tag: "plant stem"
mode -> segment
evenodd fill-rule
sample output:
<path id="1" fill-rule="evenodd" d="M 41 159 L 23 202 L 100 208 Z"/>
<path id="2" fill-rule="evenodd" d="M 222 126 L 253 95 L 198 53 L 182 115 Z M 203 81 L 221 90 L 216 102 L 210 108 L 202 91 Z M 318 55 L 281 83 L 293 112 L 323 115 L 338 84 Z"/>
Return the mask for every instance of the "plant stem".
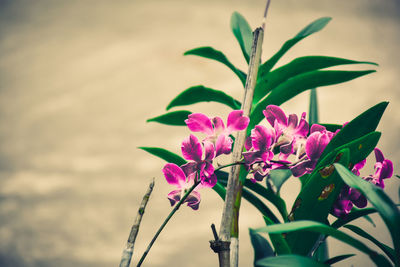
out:
<path id="1" fill-rule="evenodd" d="M 214 169 L 214 173 L 216 171 L 218 171 L 224 168 L 229 167 L 236 165 L 242 165 L 246 163 L 243 161 L 237 161 L 239 162 L 229 163 L 231 164 L 222 165 Z"/>
<path id="2" fill-rule="evenodd" d="M 196 179 L 195 178 L 195 182 L 191 188 L 187 191 L 186 192 L 179 202 L 178 202 L 170 213 L 164 221 L 152 239 L 147 248 L 145 252 L 144 252 L 137 265 L 137 267 L 140 267 L 150 250 L 152 246 L 158 237 L 159 235 L 166 225 L 171 218 L 180 207 L 193 190 L 200 184 L 200 180 Z"/>
<path id="3" fill-rule="evenodd" d="M 129 267 L 131 260 L 133 252 L 133 250 L 136 238 L 139 231 L 140 224 L 147 204 L 154 187 L 154 177 L 151 183 L 150 183 L 147 191 L 143 198 L 133 225 L 132 226 L 129 237 L 127 242 L 126 247 L 123 251 L 119 267 Z"/>
<path id="4" fill-rule="evenodd" d="M 240 165 L 233 165 L 230 170 L 227 187 L 224 207 L 221 222 L 219 235 L 221 242 L 225 243 L 226 246 L 229 247 L 231 236 L 231 231 L 233 216 L 233 212 L 237 194 L 240 189 L 239 181 Z M 245 93 L 242 108 L 244 116 L 249 116 L 253 98 L 255 85 L 257 80 L 258 69 L 261 59 L 261 49 L 263 37 L 263 28 L 257 28 L 254 33 L 253 38 L 252 53 L 250 58 L 249 67 L 245 89 Z M 246 136 L 246 130 L 240 131 L 235 139 L 235 144 L 233 149 L 232 162 L 238 162 L 241 158 Z M 220 261 L 220 267 L 230 267 L 230 249 L 223 249 L 218 252 Z M 238 259 L 237 255 L 233 258 Z"/>

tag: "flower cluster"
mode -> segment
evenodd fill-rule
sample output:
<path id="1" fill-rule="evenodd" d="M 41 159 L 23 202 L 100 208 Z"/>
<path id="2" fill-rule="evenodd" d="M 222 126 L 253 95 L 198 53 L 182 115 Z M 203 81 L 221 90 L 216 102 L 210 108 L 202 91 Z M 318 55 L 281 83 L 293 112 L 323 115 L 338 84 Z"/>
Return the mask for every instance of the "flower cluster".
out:
<path id="1" fill-rule="evenodd" d="M 185 201 L 187 205 L 196 210 L 200 202 L 200 196 L 198 189 L 205 187 L 212 187 L 217 183 L 217 178 L 214 173 L 213 160 L 217 157 L 223 154 L 231 154 L 233 141 L 230 136 L 233 132 L 246 129 L 250 118 L 243 116 L 243 110 L 234 110 L 228 116 L 226 128 L 222 119 L 219 117 L 210 118 L 201 113 L 192 113 L 185 122 L 191 131 L 204 133 L 207 136 L 201 141 L 193 134 L 183 140 L 181 147 L 182 155 L 189 162 L 181 166 L 171 163 L 166 164 L 163 169 L 164 175 L 168 183 L 177 187 L 179 189 L 171 191 L 167 196 L 172 206 L 181 199 L 188 189 L 192 187 L 196 182 L 200 184 L 193 190 Z"/>
<path id="2" fill-rule="evenodd" d="M 270 105 L 262 112 L 271 127 L 256 125 L 247 139 L 245 145 L 246 151 L 242 153 L 243 158 L 240 164 L 244 164 L 253 182 L 261 181 L 274 169 L 290 169 L 294 177 L 299 177 L 313 172 L 319 159 L 327 145 L 340 129 L 335 132 L 328 131 L 323 125 L 314 124 L 310 127 L 305 118 L 305 112 L 299 117 L 294 114 L 286 115 L 280 107 L 274 105 Z M 214 172 L 213 162 L 215 158 L 223 154 L 231 154 L 233 141 L 230 135 L 234 132 L 246 129 L 249 123 L 249 118 L 244 116 L 242 110 L 234 110 L 228 116 L 226 127 L 221 117 L 210 118 L 201 113 L 192 113 L 185 122 L 190 131 L 206 134 L 201 141 L 193 134 L 183 140 L 181 147 L 182 155 L 188 162 L 181 166 L 170 163 L 166 164 L 162 171 L 168 183 L 178 188 L 170 192 L 168 198 L 172 205 L 178 202 L 187 191 L 195 184 L 199 184 L 190 194 L 185 201 L 192 209 L 197 209 L 200 201 L 200 195 L 198 189 L 204 187 L 212 187 L 217 183 L 217 178 Z M 331 211 L 336 216 L 343 216 L 348 213 L 354 205 L 360 208 L 367 206 L 367 199 L 358 190 L 344 186 Z M 362 178 L 382 188 L 384 184 L 383 180 L 391 177 L 393 173 L 393 165 L 391 161 L 385 158 L 380 150 L 375 148 L 375 174 Z M 352 172 L 359 176 L 361 170 L 365 164 L 365 159 L 353 167 Z"/>
<path id="3" fill-rule="evenodd" d="M 359 208 L 363 208 L 367 206 L 367 200 L 365 196 L 361 194 L 358 190 L 345 185 L 342 189 L 340 194 L 337 200 L 334 204 L 332 208 L 332 214 L 338 217 L 343 217 L 350 212 L 354 205 Z M 392 177 L 393 173 L 393 163 L 389 159 L 385 159 L 383 154 L 379 148 L 374 148 L 376 162 L 374 166 L 375 172 L 373 175 L 362 177 L 363 179 L 372 183 L 379 187 L 384 188 L 384 179 Z M 352 171 L 355 175 L 360 176 L 360 170 L 366 165 L 366 159 L 354 165 Z"/>

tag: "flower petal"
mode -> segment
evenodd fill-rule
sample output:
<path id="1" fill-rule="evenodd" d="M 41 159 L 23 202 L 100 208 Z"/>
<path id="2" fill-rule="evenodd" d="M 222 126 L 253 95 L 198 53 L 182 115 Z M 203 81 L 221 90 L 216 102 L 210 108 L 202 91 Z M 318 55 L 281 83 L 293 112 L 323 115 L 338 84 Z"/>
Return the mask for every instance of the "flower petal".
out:
<path id="1" fill-rule="evenodd" d="M 191 207 L 193 210 L 197 210 L 199 208 L 199 204 L 201 199 L 200 193 L 199 193 L 196 191 L 192 191 L 184 202 L 188 203 L 187 204 L 187 206 Z"/>
<path id="2" fill-rule="evenodd" d="M 307 173 L 307 170 L 311 162 L 312 161 L 306 160 L 290 168 L 290 169 L 292 172 L 293 176 L 298 177 L 299 177 Z"/>
<path id="3" fill-rule="evenodd" d="M 214 125 L 214 130 L 217 135 L 221 133 L 225 130 L 225 126 L 222 119 L 219 117 L 215 117 L 212 119 L 213 127 Z"/>
<path id="4" fill-rule="evenodd" d="M 318 132 L 314 132 L 307 138 L 306 145 L 306 153 L 309 159 L 314 161 L 318 159 L 321 155 L 323 151 L 330 141 L 329 136 L 325 133 Z"/>
<path id="5" fill-rule="evenodd" d="M 279 106 L 274 105 L 270 105 L 266 107 L 266 108 L 263 112 L 264 115 L 269 123 L 274 127 L 275 123 L 275 121 L 280 124 L 282 124 L 286 126 L 288 125 L 287 120 L 287 118 L 284 112 Z"/>
<path id="6" fill-rule="evenodd" d="M 201 179 L 201 183 L 202 187 L 205 187 L 210 188 L 214 187 L 217 182 L 217 176 L 214 174 L 213 174 L 209 176 L 202 176 Z"/>
<path id="7" fill-rule="evenodd" d="M 204 144 L 205 155 L 204 160 L 207 161 L 212 161 L 215 157 L 215 151 L 214 144 L 208 141 L 205 141 Z"/>
<path id="8" fill-rule="evenodd" d="M 183 186 L 186 182 L 186 176 L 182 169 L 177 165 L 172 163 L 167 163 L 162 170 L 164 175 L 166 179 L 169 184 L 177 186 L 178 188 L 182 188 Z"/>
<path id="9" fill-rule="evenodd" d="M 215 157 L 216 157 L 222 154 L 230 154 L 232 149 L 232 144 L 233 142 L 231 138 L 223 134 L 219 136 L 218 137 L 216 143 L 216 153 Z"/>
<path id="10" fill-rule="evenodd" d="M 185 122 L 190 130 L 194 132 L 200 132 L 204 133 L 208 135 L 212 135 L 214 131 L 212 125 L 210 118 L 205 115 L 201 113 L 193 113 L 189 115 L 187 120 L 185 120 Z"/>
<path id="11" fill-rule="evenodd" d="M 180 201 L 179 200 L 181 199 L 181 192 L 183 191 L 179 190 L 173 190 L 175 191 L 171 191 L 167 196 L 170 202 L 171 206 L 172 206 L 176 205 L 174 204 Z"/>
<path id="12" fill-rule="evenodd" d="M 254 129 L 251 131 L 252 145 L 255 150 L 265 151 L 265 150 L 269 149 L 275 138 L 275 134 L 273 130 L 264 126 L 265 125 L 256 125 Z"/>
<path id="13" fill-rule="evenodd" d="M 318 131 L 318 132 L 322 132 L 326 130 L 326 127 L 323 126 L 318 124 L 313 124 L 310 129 L 310 134 L 311 134 Z"/>
<path id="14" fill-rule="evenodd" d="M 374 151 L 375 156 L 376 160 L 376 162 L 383 162 L 384 160 L 385 159 L 383 154 L 381 150 L 377 148 L 375 148 Z"/>
<path id="15" fill-rule="evenodd" d="M 248 125 L 250 120 L 248 117 L 244 116 L 243 115 L 243 110 L 234 110 L 228 114 L 227 125 L 228 134 L 229 134 L 234 131 L 238 131 L 246 129 L 246 128 Z"/>
<path id="16" fill-rule="evenodd" d="M 181 150 L 184 158 L 187 160 L 193 160 L 197 162 L 201 162 L 202 152 L 202 147 L 196 136 L 195 136 L 191 134 L 190 136 L 184 139 L 181 146 Z"/>

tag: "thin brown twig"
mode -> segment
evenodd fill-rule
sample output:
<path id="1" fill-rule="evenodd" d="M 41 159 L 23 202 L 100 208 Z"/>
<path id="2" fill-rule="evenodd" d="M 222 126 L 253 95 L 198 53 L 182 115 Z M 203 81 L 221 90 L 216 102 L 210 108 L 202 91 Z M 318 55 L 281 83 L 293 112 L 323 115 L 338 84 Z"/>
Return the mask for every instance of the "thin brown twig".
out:
<path id="1" fill-rule="evenodd" d="M 134 224 L 132 226 L 125 249 L 123 251 L 119 267 L 129 267 L 133 253 L 134 246 L 137 235 L 139 231 L 140 224 L 147 204 L 154 187 L 154 178 L 153 178 L 150 184 L 146 193 L 143 197 L 141 204 L 139 208 L 137 216 L 136 216 Z"/>

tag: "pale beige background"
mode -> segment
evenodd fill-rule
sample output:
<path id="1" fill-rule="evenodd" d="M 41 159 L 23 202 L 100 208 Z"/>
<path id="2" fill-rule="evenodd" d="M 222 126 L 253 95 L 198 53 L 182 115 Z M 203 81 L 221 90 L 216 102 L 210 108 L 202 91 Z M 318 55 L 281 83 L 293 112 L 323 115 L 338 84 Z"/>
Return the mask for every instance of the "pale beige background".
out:
<path id="1" fill-rule="evenodd" d="M 139 146 L 160 146 L 179 152 L 180 140 L 188 134 L 187 129 L 145 123 L 145 119 L 162 113 L 173 96 L 189 86 L 200 84 L 230 92 L 241 99 L 241 83 L 225 66 L 201 58 L 181 56 L 184 51 L 202 45 L 210 45 L 225 52 L 233 63 L 245 68 L 240 50 L 229 28 L 230 14 L 236 10 L 243 14 L 255 28 L 260 23 L 265 1 L 103 1 L 20 1 L 2 0 L 0 6 L 0 266 L 116 266 L 142 196 L 151 177 L 156 177 L 156 186 L 145 216 L 136 247 L 136 257 L 143 252 L 152 235 L 170 210 L 166 195 L 172 188 L 165 183 L 160 170 L 165 163 L 135 148 Z M 264 47 L 264 59 L 274 53 L 286 39 L 290 38 L 309 22 L 321 16 L 332 16 L 333 20 L 325 30 L 304 40 L 287 54 L 278 65 L 302 55 L 328 55 L 380 63 L 377 73 L 345 84 L 320 89 L 321 121 L 339 123 L 349 120 L 367 108 L 383 100 L 392 101 L 379 128 L 384 131 L 380 145 L 386 155 L 393 159 L 397 173 L 400 157 L 398 138 L 400 122 L 397 118 L 400 101 L 399 86 L 399 2 L 395 0 L 336 0 L 274 0 L 271 5 Z M 219 225 L 222 203 L 213 191 L 202 191 L 203 200 L 198 212 L 183 207 L 163 232 L 150 254 L 144 266 L 216 266 L 217 260 L 207 244 L 211 236 L 209 225 L 213 222 Z M 250 266 L 253 258 L 246 228 L 263 226 L 262 219 L 252 207 L 244 202 L 241 214 L 241 266 Z M 192 107 L 193 111 L 206 111 L 208 115 L 225 114 L 230 110 L 217 104 L 202 104 Z M 307 93 L 284 105 L 288 112 L 300 112 L 307 109 Z M 336 266 L 372 266 L 367 257 L 356 251 L 357 256 Z M 375 230 L 367 224 L 367 229 L 389 244 L 389 236 L 381 222 Z M 293 200 L 298 189 L 298 182 L 294 180 L 283 189 L 289 202 Z M 399 179 L 394 178 L 387 182 L 388 190 L 397 203 Z M 332 255 L 353 252 L 348 246 L 334 242 Z"/>

